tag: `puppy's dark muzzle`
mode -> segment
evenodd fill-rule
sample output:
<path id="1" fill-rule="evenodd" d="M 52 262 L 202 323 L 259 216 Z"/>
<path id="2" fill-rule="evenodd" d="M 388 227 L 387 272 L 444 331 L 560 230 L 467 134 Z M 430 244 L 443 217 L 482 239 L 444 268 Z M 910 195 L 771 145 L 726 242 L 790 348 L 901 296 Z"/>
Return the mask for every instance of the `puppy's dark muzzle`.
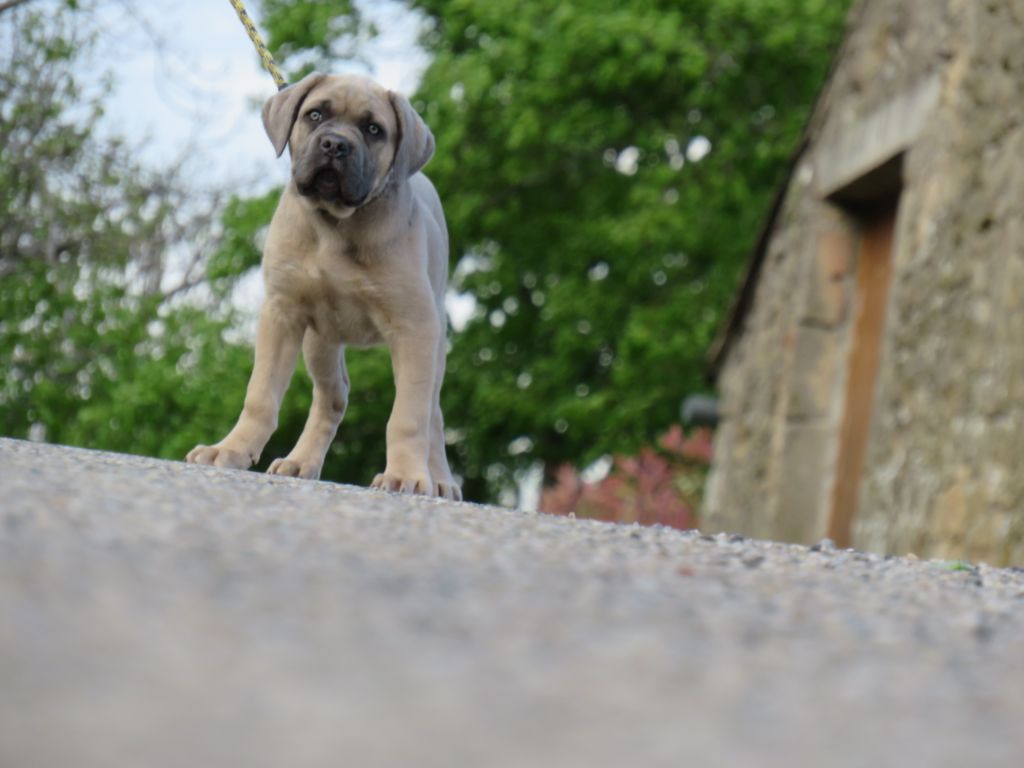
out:
<path id="1" fill-rule="evenodd" d="M 295 161 L 293 176 L 300 194 L 315 200 L 357 208 L 367 199 L 374 176 L 374 168 L 364 148 L 359 145 L 358 139 L 325 125 L 321 130 L 313 134 Z"/>

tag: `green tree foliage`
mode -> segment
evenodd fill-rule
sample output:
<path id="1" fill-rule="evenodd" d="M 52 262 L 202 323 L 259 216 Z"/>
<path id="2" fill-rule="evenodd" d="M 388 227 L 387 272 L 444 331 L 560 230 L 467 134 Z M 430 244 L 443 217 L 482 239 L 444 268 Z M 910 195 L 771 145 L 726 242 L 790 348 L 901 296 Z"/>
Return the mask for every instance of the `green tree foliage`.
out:
<path id="1" fill-rule="evenodd" d="M 602 454 L 635 450 L 674 421 L 682 396 L 703 387 L 704 355 L 731 298 L 735 284 L 838 41 L 847 3 L 835 0 L 579 0 L 412 0 L 411 5 L 427 18 L 424 44 L 433 58 L 414 101 L 437 137 L 437 154 L 426 170 L 442 193 L 451 232 L 455 290 L 473 295 L 477 309 L 467 326 L 453 336 L 444 410 L 453 436 L 456 465 L 472 498 L 489 495 L 530 464 L 584 463 Z M 269 26 L 279 44 L 287 36 L 282 20 L 308 12 L 308 4 L 297 0 L 275 0 Z"/>
<path id="2" fill-rule="evenodd" d="M 325 0 L 296 3 L 289 0 L 262 0 L 262 23 L 269 32 L 267 43 L 279 61 L 291 70 L 294 80 L 300 75 L 317 68 L 324 69 L 340 57 L 350 58 L 357 55 L 356 38 L 365 28 L 358 10 L 351 0 Z"/>
<path id="3" fill-rule="evenodd" d="M 204 253 L 213 247 L 209 237 L 219 205 L 217 195 L 205 195 L 184 182 L 181 168 L 147 169 L 132 161 L 132 149 L 118 140 L 96 136 L 102 92 L 89 96 L 80 87 L 75 74 L 91 45 L 88 15 L 67 4 L 32 4 L 0 15 L 0 33 L 4 41 L 0 77 L 0 256 L 0 434 L 18 437 L 39 436 L 55 442 L 179 458 L 198 440 L 232 423 L 224 395 L 243 387 L 252 351 L 244 344 L 228 343 L 223 335 L 236 323 L 231 314 L 182 297 L 199 283 L 198 269 Z"/>
<path id="4" fill-rule="evenodd" d="M 436 23 L 427 41 L 436 56 L 417 97 L 438 138 L 439 154 L 429 170 L 446 199 L 455 255 L 464 257 L 455 287 L 476 297 L 479 311 L 457 340 L 450 366 L 449 394 L 472 421 L 458 452 L 468 475 L 485 475 L 492 464 L 511 466 L 538 459 L 550 467 L 565 461 L 584 463 L 605 453 L 635 450 L 676 418 L 681 397 L 702 387 L 705 355 L 808 110 L 824 74 L 843 17 L 842 4 L 829 0 L 694 0 L 679 2 L 448 2 L 425 0 L 417 3 Z M 532 439 L 532 449 L 511 461 L 502 454 L 519 434 Z"/>

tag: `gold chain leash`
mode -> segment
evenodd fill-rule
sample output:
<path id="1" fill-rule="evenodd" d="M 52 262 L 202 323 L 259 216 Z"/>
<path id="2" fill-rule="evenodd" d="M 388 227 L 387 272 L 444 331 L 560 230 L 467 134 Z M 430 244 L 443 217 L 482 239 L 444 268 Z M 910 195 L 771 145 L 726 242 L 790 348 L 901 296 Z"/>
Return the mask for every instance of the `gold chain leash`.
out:
<path id="1" fill-rule="evenodd" d="M 260 57 L 264 66 L 273 78 L 279 90 L 284 89 L 288 85 L 274 62 L 273 58 L 263 41 L 253 22 L 246 11 L 242 0 L 229 0 L 246 30 Z"/>

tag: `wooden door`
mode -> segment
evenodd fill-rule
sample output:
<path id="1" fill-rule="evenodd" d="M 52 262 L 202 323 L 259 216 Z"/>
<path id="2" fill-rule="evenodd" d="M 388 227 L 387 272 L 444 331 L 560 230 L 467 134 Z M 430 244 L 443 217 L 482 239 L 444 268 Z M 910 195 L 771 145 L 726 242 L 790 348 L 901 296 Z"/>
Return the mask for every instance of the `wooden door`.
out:
<path id="1" fill-rule="evenodd" d="M 862 218 L 856 280 L 855 311 L 845 387 L 844 413 L 840 433 L 839 451 L 827 534 L 840 548 L 850 546 L 852 523 L 857 509 L 858 493 L 864 469 L 888 298 L 892 274 L 892 256 L 898 205 L 898 198 L 865 214 Z"/>

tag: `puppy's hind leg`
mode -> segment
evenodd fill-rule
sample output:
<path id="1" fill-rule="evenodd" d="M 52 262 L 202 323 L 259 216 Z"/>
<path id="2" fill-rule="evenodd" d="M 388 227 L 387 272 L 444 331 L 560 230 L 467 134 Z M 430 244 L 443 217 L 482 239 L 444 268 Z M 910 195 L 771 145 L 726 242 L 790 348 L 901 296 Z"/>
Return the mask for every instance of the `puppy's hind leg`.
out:
<path id="1" fill-rule="evenodd" d="M 313 381 L 313 397 L 310 412 L 301 436 L 287 457 L 275 460 L 269 467 L 268 473 L 314 479 L 319 477 L 326 454 L 342 420 L 348 403 L 349 381 L 345 363 L 343 346 L 326 340 L 312 328 L 307 328 L 303 342 L 303 354 L 307 369 Z"/>
<path id="2" fill-rule="evenodd" d="M 461 490 L 454 480 L 447 460 L 443 417 L 440 405 L 440 394 L 445 371 L 446 357 L 446 341 L 443 335 L 438 347 L 433 396 L 433 408 L 430 425 L 429 467 L 436 494 L 440 497 L 455 500 L 462 500 Z"/>

